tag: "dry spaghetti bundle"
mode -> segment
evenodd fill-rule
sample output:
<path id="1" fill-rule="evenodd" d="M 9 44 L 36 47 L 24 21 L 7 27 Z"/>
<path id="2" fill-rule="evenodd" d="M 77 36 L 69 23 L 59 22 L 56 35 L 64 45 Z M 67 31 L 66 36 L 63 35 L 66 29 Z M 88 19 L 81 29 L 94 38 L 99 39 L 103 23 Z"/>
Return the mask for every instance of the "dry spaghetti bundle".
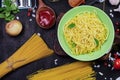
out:
<path id="1" fill-rule="evenodd" d="M 42 39 L 41 37 L 40 37 L 36 34 L 35 34 L 24 44 L 22 44 L 24 45 L 19 48 L 21 49 L 19 49 L 14 53 L 12 53 L 14 54 L 2 63 L 0 65 L 0 77 L 2 77 L 9 72 L 16 69 L 17 68 L 29 63 L 33 61 L 37 60 L 53 53 L 53 50 L 49 49 L 48 47 Z"/>
<path id="2" fill-rule="evenodd" d="M 68 64 L 54 68 L 52 68 L 50 69 L 37 71 L 37 72 L 29 76 L 28 75 L 28 80 L 95 80 L 95 76 L 94 78 L 95 73 L 92 68 L 90 64 L 90 62 L 74 62 L 69 64 Z"/>

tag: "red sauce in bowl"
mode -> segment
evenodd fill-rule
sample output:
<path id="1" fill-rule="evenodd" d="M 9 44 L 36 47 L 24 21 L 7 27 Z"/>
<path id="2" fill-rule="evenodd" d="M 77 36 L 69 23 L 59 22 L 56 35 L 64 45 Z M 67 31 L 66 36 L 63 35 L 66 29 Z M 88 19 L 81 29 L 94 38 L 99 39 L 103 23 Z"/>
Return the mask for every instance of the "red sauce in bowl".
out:
<path id="1" fill-rule="evenodd" d="M 47 9 L 45 10 L 41 10 L 39 13 L 39 23 L 42 27 L 47 28 L 48 28 L 52 27 L 55 22 L 55 15 L 51 10 Z"/>

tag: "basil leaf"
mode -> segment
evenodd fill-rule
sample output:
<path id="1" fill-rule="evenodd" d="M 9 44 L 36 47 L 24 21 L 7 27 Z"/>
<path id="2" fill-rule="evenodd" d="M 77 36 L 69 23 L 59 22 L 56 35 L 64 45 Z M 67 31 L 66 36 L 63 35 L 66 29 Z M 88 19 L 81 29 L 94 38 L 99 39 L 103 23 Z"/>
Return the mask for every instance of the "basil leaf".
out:
<path id="1" fill-rule="evenodd" d="M 10 0 L 4 0 L 3 4 L 6 6 L 6 7 L 11 5 L 12 3 L 12 1 Z"/>
<path id="2" fill-rule="evenodd" d="M 6 16 L 5 20 L 8 21 L 14 20 L 15 16 L 13 15 L 11 15 L 7 17 Z"/>
<path id="3" fill-rule="evenodd" d="M 76 26 L 74 25 L 76 24 L 72 23 L 67 27 L 71 29 L 72 28 Z"/>
<path id="4" fill-rule="evenodd" d="M 73 48 L 77 46 L 76 45 L 73 41 L 72 46 Z"/>
<path id="5" fill-rule="evenodd" d="M 94 38 L 96 45 L 97 47 L 99 44 L 99 43 L 98 39 Z"/>
<path id="6" fill-rule="evenodd" d="M 1 7 L 0 10 L 1 11 L 2 11 L 6 8 Z"/>
<path id="7" fill-rule="evenodd" d="M 6 7 L 6 11 L 11 11 L 13 9 L 10 7 Z"/>
<path id="8" fill-rule="evenodd" d="M 6 17 L 10 16 L 10 12 L 6 12 L 5 15 Z"/>
<path id="9" fill-rule="evenodd" d="M 18 8 L 14 5 L 16 4 L 13 4 L 10 6 L 11 10 L 16 10 Z"/>
<path id="10" fill-rule="evenodd" d="M 18 9 L 16 10 L 14 10 L 11 12 L 15 14 L 21 11 Z"/>
<path id="11" fill-rule="evenodd" d="M 5 18 L 5 15 L 0 13 L 0 18 Z"/>
<path id="12" fill-rule="evenodd" d="M 20 11 L 13 10 L 15 11 L 11 11 L 15 14 L 19 12 Z"/>
<path id="13" fill-rule="evenodd" d="M 5 20 L 10 21 L 14 19 L 15 17 L 14 13 L 15 15 L 18 11 L 19 13 L 19 11 L 18 7 L 14 4 L 12 0 L 5 0 L 3 1 L 4 7 L 0 8 L 0 18 L 4 18 Z"/>

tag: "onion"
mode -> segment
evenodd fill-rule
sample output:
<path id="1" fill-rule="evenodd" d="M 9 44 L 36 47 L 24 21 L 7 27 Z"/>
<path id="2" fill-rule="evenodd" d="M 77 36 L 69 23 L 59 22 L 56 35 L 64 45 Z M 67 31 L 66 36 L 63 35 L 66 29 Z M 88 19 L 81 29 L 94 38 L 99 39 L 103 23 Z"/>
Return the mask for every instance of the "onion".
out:
<path id="1" fill-rule="evenodd" d="M 19 35 L 22 30 L 22 25 L 20 21 L 16 20 L 11 20 L 13 21 L 8 22 L 5 27 L 6 33 L 10 35 L 11 36 L 15 36 Z"/>

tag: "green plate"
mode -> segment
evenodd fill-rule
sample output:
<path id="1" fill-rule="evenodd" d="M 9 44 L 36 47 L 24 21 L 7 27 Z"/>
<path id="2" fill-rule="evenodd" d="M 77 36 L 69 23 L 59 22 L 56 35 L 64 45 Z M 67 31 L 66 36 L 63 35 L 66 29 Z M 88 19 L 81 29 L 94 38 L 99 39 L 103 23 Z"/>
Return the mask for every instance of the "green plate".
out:
<path id="1" fill-rule="evenodd" d="M 105 12 L 100 9 L 96 7 L 85 5 L 81 5 L 83 6 L 79 6 L 71 9 L 67 12 L 66 12 L 60 21 L 59 25 L 58 26 L 58 33 L 57 31 L 58 40 L 62 48 L 66 53 L 67 54 L 73 58 L 81 61 L 90 61 L 95 60 L 101 57 L 108 52 L 109 52 L 112 46 L 114 39 L 114 34 L 115 36 L 114 32 L 114 28 L 113 24 L 111 20 L 107 15 Z M 100 49 L 96 51 L 89 54 L 88 52 L 88 54 L 78 55 L 77 56 L 73 54 L 72 53 L 65 39 L 63 31 L 64 27 L 64 26 L 66 23 L 67 22 L 72 18 L 79 13 L 84 12 L 84 11 L 88 11 L 91 12 L 96 11 L 98 16 L 103 23 L 108 27 L 109 31 L 108 35 L 109 34 L 107 39 Z"/>

